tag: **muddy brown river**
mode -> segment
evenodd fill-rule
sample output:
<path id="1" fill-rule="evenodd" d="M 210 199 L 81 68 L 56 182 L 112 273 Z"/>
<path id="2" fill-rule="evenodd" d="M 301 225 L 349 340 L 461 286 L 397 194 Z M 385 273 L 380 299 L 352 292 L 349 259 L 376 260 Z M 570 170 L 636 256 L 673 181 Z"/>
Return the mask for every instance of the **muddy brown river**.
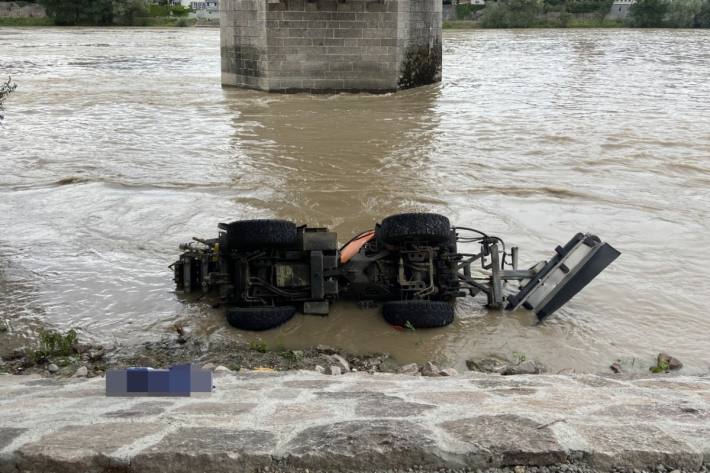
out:
<path id="1" fill-rule="evenodd" d="M 0 315 L 18 332 L 39 322 L 63 329 L 78 327 L 83 336 L 106 342 L 132 343 L 161 337 L 178 321 L 189 320 L 198 335 L 263 339 L 270 346 L 301 347 L 321 343 L 357 352 L 388 351 L 399 361 L 433 360 L 460 368 L 467 357 L 518 352 L 547 364 L 551 370 L 605 370 L 617 357 L 645 371 L 656 353 L 664 349 L 684 361 L 689 371 L 706 371 L 710 363 L 710 101 L 710 31 L 554 30 L 444 32 L 444 80 L 440 85 L 386 95 L 276 95 L 220 88 L 218 29 L 0 29 L 0 76 L 11 74 L 19 87 L 6 104 L 6 118 L 0 129 Z M 570 303 L 540 326 L 530 313 L 487 310 L 480 299 L 460 300 L 454 325 L 442 329 L 401 333 L 386 324 L 377 310 L 360 310 L 353 303 L 338 303 L 327 318 L 299 315 L 281 328 L 256 335 L 229 328 L 221 311 L 174 294 L 169 265 L 178 253 L 178 244 L 195 236 L 214 237 L 218 221 L 273 216 L 335 228 L 343 242 L 388 214 L 415 210 L 445 213 L 454 223 L 480 228 L 520 247 L 522 265 L 543 259 L 578 231 L 596 232 L 624 255 Z"/>

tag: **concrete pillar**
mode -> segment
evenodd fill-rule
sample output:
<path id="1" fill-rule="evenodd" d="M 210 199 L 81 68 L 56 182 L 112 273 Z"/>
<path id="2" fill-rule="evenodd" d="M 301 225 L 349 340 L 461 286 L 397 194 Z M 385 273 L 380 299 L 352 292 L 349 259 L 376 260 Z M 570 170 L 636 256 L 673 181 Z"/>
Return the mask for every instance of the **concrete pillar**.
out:
<path id="1" fill-rule="evenodd" d="M 279 92 L 302 91 L 320 92 L 349 91 L 387 92 L 441 81 L 441 30 L 442 0 L 220 0 L 222 85 Z"/>

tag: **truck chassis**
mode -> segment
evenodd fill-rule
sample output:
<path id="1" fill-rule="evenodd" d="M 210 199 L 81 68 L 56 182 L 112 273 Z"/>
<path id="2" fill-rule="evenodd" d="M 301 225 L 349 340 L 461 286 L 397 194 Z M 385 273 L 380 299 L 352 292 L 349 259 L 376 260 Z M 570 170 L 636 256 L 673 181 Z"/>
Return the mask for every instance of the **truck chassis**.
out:
<path id="1" fill-rule="evenodd" d="M 193 238 L 192 242 L 180 245 L 183 252 L 172 266 L 177 290 L 184 293 L 214 294 L 225 307 L 228 321 L 234 327 L 247 330 L 267 330 L 285 323 L 298 311 L 306 314 L 327 315 L 332 303 L 339 299 L 355 300 L 365 307 L 382 301 L 384 317 L 390 324 L 412 328 L 434 328 L 450 324 L 454 318 L 454 303 L 458 297 L 485 295 L 487 306 L 494 309 L 514 310 L 521 307 L 535 312 L 540 321 L 550 315 L 567 302 L 621 254 L 595 235 L 578 233 L 563 246 L 558 246 L 551 258 L 526 269 L 519 269 L 517 246 L 507 249 L 504 240 L 472 228 L 452 226 L 446 216 L 429 213 L 406 213 L 389 216 L 373 228 L 356 235 L 344 245 L 338 246 L 336 233 L 320 228 L 300 226 L 285 220 L 243 220 L 219 224 L 219 236 L 213 239 Z M 480 250 L 475 253 L 459 253 L 458 243 L 478 243 Z"/>

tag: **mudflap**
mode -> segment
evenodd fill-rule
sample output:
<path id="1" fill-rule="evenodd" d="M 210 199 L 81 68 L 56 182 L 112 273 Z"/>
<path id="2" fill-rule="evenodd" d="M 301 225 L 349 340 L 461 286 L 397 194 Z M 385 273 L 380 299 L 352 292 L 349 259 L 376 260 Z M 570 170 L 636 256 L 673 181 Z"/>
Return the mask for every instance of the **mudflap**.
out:
<path id="1" fill-rule="evenodd" d="M 534 311 L 540 321 L 556 311 L 571 299 L 618 257 L 621 253 L 608 244 L 603 242 L 595 235 L 578 233 L 563 247 L 557 247 L 555 256 L 522 288 L 518 294 L 508 298 L 507 310 L 514 310 L 521 306 Z"/>

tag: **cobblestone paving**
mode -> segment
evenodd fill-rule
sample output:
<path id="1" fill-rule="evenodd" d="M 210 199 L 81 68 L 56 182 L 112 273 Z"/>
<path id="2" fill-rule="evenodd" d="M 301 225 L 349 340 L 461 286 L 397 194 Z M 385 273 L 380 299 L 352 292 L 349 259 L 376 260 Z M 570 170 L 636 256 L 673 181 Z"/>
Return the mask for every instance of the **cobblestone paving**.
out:
<path id="1" fill-rule="evenodd" d="M 262 372 L 216 373 L 214 393 L 184 398 L 105 398 L 103 378 L 50 380 L 27 376 L 0 375 L 0 472 L 25 472 L 284 471 L 459 471 L 518 466 L 556 470 L 562 466 L 602 471 L 679 469 L 685 471 L 704 471 L 710 460 L 710 377 L 654 376 L 634 379 L 588 375 L 501 376 L 470 373 L 462 376 L 431 378 L 404 375 L 353 373 L 335 377 L 302 371 L 275 373 Z"/>

